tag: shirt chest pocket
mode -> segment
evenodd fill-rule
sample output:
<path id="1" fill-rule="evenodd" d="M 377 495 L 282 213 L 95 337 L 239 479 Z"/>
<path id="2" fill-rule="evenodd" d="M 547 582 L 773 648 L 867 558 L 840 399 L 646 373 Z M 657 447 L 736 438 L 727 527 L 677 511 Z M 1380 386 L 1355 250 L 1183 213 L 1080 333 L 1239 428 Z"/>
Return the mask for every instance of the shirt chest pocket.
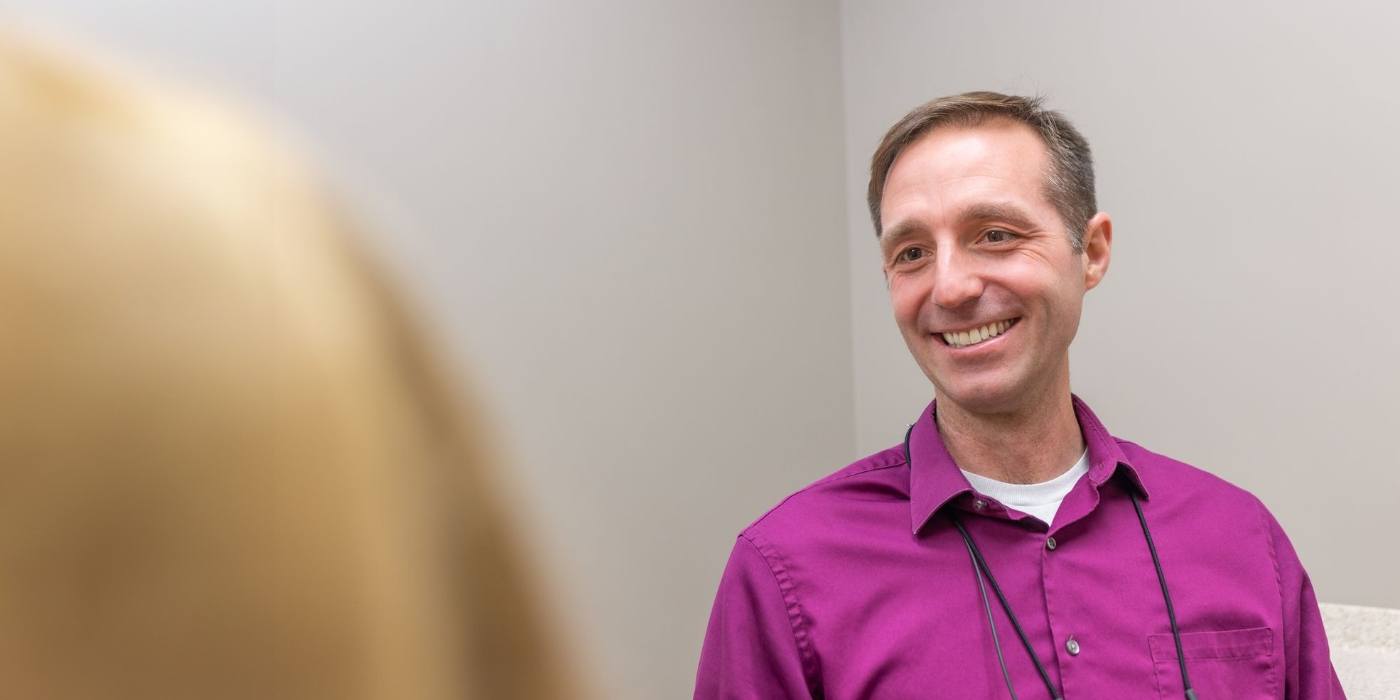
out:
<path id="1" fill-rule="evenodd" d="M 1181 633 L 1181 641 L 1190 679 L 1197 695 L 1204 700 L 1252 700 L 1279 697 L 1277 662 L 1272 628 L 1261 628 Z M 1149 635 L 1148 641 L 1155 668 L 1156 684 L 1160 698 L 1178 700 L 1184 696 L 1176 646 L 1172 634 Z"/>

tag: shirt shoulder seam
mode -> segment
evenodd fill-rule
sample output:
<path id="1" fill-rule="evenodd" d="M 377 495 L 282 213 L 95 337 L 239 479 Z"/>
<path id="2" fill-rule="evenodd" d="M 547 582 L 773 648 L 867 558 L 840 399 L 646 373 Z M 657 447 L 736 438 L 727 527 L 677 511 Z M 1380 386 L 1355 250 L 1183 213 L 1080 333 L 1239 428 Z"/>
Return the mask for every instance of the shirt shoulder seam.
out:
<path id="1" fill-rule="evenodd" d="M 860 469 L 844 473 L 844 469 L 815 481 L 788 495 L 744 529 L 743 533 L 748 533 L 752 531 L 771 515 L 780 509 L 791 500 L 808 492 L 817 487 L 831 483 L 881 470 L 901 467 L 907 465 L 903 457 L 898 457 L 896 461 L 888 464 L 877 462 L 867 465 Z"/>
<path id="2" fill-rule="evenodd" d="M 797 493 L 800 493 L 814 487 L 822 484 L 841 480 L 875 471 L 905 466 L 906 462 L 903 457 L 898 457 L 894 462 L 886 464 L 875 462 L 865 466 L 863 468 L 846 473 L 839 472 L 828 476 L 812 484 Z"/>
<path id="3" fill-rule="evenodd" d="M 796 595 L 794 582 L 783 560 L 781 553 L 769 542 L 757 533 L 746 531 L 740 534 L 740 538 L 746 541 L 764 561 L 777 584 L 785 605 L 790 629 L 797 649 L 805 680 L 810 691 L 817 687 L 820 674 L 819 662 L 813 649 L 810 635 L 801 604 Z"/>
<path id="4" fill-rule="evenodd" d="M 1270 560 L 1273 567 L 1279 603 L 1280 625 L 1287 625 L 1287 600 L 1283 585 L 1282 574 L 1277 553 L 1277 545 L 1274 529 L 1271 525 L 1267 510 L 1261 500 L 1251 494 L 1260 525 L 1268 539 Z M 1270 680 L 1273 690 L 1286 683 L 1281 676 L 1286 673 L 1287 653 L 1286 647 L 1282 652 L 1284 663 L 1278 665 L 1278 675 L 1272 675 Z M 1280 633 L 1286 639 L 1286 630 L 1280 629 Z"/>

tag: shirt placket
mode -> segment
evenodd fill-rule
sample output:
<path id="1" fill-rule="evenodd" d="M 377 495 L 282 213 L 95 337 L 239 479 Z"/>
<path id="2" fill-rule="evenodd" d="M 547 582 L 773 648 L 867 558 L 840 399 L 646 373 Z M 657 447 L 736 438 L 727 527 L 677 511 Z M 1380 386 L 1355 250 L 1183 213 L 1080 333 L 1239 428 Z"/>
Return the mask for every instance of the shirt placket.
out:
<path id="1" fill-rule="evenodd" d="M 1040 559 L 1038 568 L 1051 643 L 1050 648 L 1054 659 L 1044 659 L 1044 663 L 1053 663 L 1056 669 L 1047 671 L 1058 677 L 1061 695 L 1066 695 L 1066 674 L 1073 666 L 1065 656 L 1076 657 L 1082 652 L 1079 640 L 1075 638 L 1068 614 L 1057 617 L 1066 624 L 1058 625 L 1053 602 L 1052 590 L 1065 577 L 1054 575 L 1061 568 L 1055 565 L 1053 554 L 1060 546 L 1059 540 L 1036 527 L 1027 526 L 1026 536 L 1035 540 Z M 966 511 L 979 516 L 1014 522 L 1025 520 L 1003 504 L 991 498 L 973 491 L 969 495 L 963 506 Z M 1011 603 L 1017 616 L 1032 614 L 1031 610 L 1024 611 L 1013 599 Z M 1043 642 L 1037 642 L 1033 633 L 1032 642 L 1038 654 L 1043 647 Z M 1019 648 L 1020 642 L 1012 635 L 1009 640 Z M 1039 693 L 1032 693 L 1027 697 L 1039 697 Z M 1044 687 L 1038 687 L 1039 692 L 1044 692 Z M 1008 640 L 1004 634 L 1003 643 Z"/>
<path id="2" fill-rule="evenodd" d="M 1066 498 L 1061 510 L 1063 515 L 1047 533 L 1040 533 L 1044 545 L 1040 547 L 1041 567 L 1041 582 L 1048 627 L 1053 640 L 1052 649 L 1061 682 L 1060 691 L 1064 697 L 1078 697 L 1069 689 L 1079 686 L 1077 670 L 1087 662 L 1087 656 L 1093 653 L 1091 632 L 1088 628 L 1091 620 L 1077 619 L 1068 611 L 1076 610 L 1074 597 L 1081 595 L 1073 580 L 1074 572 L 1061 563 L 1064 555 L 1072 551 L 1076 544 L 1069 525 L 1091 516 L 1099 504 L 1099 495 L 1096 489 L 1081 482 Z"/>
<path id="3" fill-rule="evenodd" d="M 1062 585 L 1065 581 L 1067 572 L 1062 571 L 1057 553 L 1063 547 L 1073 546 L 1072 541 L 1061 541 L 1065 538 L 1062 530 L 1060 536 L 1044 533 L 1037 533 L 1043 543 L 1040 549 L 1041 590 L 1043 594 L 1048 627 L 1053 642 L 1051 646 L 1061 685 L 1060 692 L 1065 697 L 1072 696 L 1068 688 L 1074 685 L 1075 669 L 1082 654 L 1086 653 L 1081 640 L 1082 633 L 1075 629 L 1076 621 L 1061 612 L 1061 594 L 1074 595 L 1072 590 L 1065 591 Z"/>

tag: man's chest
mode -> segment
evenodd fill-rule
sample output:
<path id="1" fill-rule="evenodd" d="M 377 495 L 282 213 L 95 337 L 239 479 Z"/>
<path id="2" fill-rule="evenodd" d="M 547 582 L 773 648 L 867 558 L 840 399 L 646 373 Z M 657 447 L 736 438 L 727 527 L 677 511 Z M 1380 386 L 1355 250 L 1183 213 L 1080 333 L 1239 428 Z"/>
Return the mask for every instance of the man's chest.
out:
<path id="1" fill-rule="evenodd" d="M 1137 522 L 1108 502 L 1091 515 L 1052 533 L 1021 523 L 966 514 L 960 517 L 983 555 L 993 580 L 979 576 L 965 542 L 948 522 L 936 522 L 908 541 L 833 538 L 806 567 L 799 556 L 792 561 L 798 596 L 820 666 L 825 698 L 1008 697 L 1006 675 L 1021 698 L 1050 697 L 1044 680 L 1023 643 L 1024 635 L 1051 684 L 1069 698 L 1130 697 L 1182 697 L 1179 663 L 1157 571 Z M 1190 676 L 1200 697 L 1266 698 L 1280 696 L 1280 602 L 1267 548 L 1254 532 L 1238 531 L 1187 543 L 1170 536 L 1157 543 L 1174 602 Z"/>

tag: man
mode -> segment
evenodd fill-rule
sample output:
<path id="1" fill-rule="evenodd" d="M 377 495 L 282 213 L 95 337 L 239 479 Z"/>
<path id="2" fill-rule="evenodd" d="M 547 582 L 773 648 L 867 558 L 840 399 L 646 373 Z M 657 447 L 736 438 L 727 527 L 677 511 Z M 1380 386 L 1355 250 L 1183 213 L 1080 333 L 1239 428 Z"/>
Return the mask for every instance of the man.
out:
<path id="1" fill-rule="evenodd" d="M 941 98 L 912 111 L 889 131 L 873 157 L 868 198 L 895 318 L 910 351 L 934 386 L 935 401 L 916 419 L 903 444 L 871 455 L 792 495 L 740 534 L 720 584 L 699 666 L 695 698 L 1231 698 L 1341 698 L 1311 584 L 1283 530 L 1255 497 L 1207 473 L 1112 436 L 1070 389 L 1068 349 L 1076 333 L 1084 294 L 1101 281 L 1109 266 L 1113 230 L 1110 216 L 1097 210 L 1089 145 L 1069 122 L 1033 99 L 981 92 Z"/>

